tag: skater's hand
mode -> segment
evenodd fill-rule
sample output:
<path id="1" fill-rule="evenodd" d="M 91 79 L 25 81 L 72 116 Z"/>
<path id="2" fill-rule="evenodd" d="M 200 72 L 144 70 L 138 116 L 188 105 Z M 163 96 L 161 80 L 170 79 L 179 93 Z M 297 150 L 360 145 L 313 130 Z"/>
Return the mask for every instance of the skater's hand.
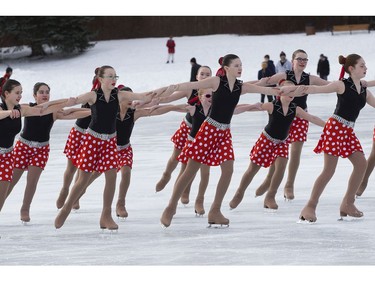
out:
<path id="1" fill-rule="evenodd" d="M 9 116 L 11 119 L 20 118 L 21 116 L 21 114 L 19 110 L 17 109 L 13 109 L 12 111 L 11 109 Z"/>

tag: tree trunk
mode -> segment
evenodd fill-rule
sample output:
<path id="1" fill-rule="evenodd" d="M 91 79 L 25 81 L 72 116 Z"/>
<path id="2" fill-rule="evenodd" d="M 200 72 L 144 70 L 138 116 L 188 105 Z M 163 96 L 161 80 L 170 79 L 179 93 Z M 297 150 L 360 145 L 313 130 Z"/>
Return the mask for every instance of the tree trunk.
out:
<path id="1" fill-rule="evenodd" d="M 31 53 L 30 57 L 42 56 L 46 56 L 46 54 L 44 50 L 42 45 L 38 43 L 34 43 L 30 46 L 31 48 L 32 53 Z"/>

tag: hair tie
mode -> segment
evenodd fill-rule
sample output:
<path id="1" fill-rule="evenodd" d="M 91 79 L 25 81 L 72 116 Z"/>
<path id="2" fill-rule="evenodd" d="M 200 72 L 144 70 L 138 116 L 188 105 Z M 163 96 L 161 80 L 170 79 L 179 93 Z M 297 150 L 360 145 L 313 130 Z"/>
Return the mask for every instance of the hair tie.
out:
<path id="1" fill-rule="evenodd" d="M 97 79 L 99 78 L 95 78 L 91 91 L 93 91 L 99 89 L 101 85 L 99 80 Z"/>
<path id="2" fill-rule="evenodd" d="M 342 80 L 345 74 L 345 71 L 344 64 L 341 69 L 340 76 L 339 75 L 339 80 Z"/>
<path id="3" fill-rule="evenodd" d="M 188 103 L 191 105 L 193 105 L 198 102 L 199 102 L 199 98 L 200 97 L 196 96 L 194 97 L 189 100 L 188 99 Z"/>

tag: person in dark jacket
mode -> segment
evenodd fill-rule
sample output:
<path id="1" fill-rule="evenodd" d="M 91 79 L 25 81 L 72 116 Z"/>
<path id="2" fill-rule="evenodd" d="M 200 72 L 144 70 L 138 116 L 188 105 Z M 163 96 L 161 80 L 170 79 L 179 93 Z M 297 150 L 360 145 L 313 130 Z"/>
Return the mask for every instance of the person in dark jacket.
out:
<path id="1" fill-rule="evenodd" d="M 271 74 L 271 76 L 275 74 L 276 74 L 276 68 L 274 63 L 273 60 L 270 60 L 270 57 L 267 53 L 264 57 L 264 61 L 268 62 L 267 63 L 267 69 Z"/>
<path id="2" fill-rule="evenodd" d="M 330 67 L 328 59 L 324 54 L 321 54 L 320 57 L 317 68 L 317 73 L 322 79 L 327 80 L 328 76 L 330 72 Z"/>
<path id="3" fill-rule="evenodd" d="M 273 73 L 269 70 L 268 66 L 268 62 L 267 61 L 263 61 L 261 67 L 263 68 L 258 71 L 258 80 L 265 77 L 270 77 L 274 74 L 270 74 Z M 273 100 L 273 96 L 271 95 L 267 95 L 268 102 L 272 102 Z M 261 103 L 264 103 L 265 99 L 265 95 L 263 94 L 261 94 Z"/>
<path id="4" fill-rule="evenodd" d="M 191 68 L 191 73 L 190 82 L 197 81 L 197 78 L 196 78 L 198 71 L 201 66 L 202 65 L 198 64 L 195 57 L 194 57 L 192 58 L 191 58 L 190 62 L 192 67 Z"/>

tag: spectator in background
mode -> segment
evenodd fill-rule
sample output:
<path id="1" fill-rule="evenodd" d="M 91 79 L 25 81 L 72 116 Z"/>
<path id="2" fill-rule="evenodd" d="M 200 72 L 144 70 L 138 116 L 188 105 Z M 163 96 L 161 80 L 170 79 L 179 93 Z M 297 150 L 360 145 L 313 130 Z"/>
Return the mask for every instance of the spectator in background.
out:
<path id="1" fill-rule="evenodd" d="M 3 77 L 0 78 L 0 93 L 2 92 L 2 88 L 6 81 L 11 77 L 13 70 L 12 68 L 8 66 L 6 69 L 6 71 Z"/>
<path id="2" fill-rule="evenodd" d="M 199 69 L 202 66 L 196 62 L 196 58 L 194 57 L 190 59 L 191 67 L 191 73 L 190 82 L 197 81 L 196 77 Z"/>
<path id="3" fill-rule="evenodd" d="M 280 54 L 280 60 L 277 62 L 276 67 L 276 73 L 285 72 L 287 70 L 292 70 L 292 66 L 291 62 L 286 59 L 286 54 L 282 51 Z"/>
<path id="4" fill-rule="evenodd" d="M 215 76 L 216 76 L 220 77 L 225 76 L 225 71 L 223 67 L 222 66 L 223 57 L 220 57 L 218 61 L 218 62 L 220 66 L 220 67 L 217 71 Z"/>
<path id="5" fill-rule="evenodd" d="M 168 49 L 168 56 L 167 63 L 171 62 L 170 61 L 170 59 L 172 64 L 174 61 L 175 45 L 176 47 L 175 41 L 174 41 L 172 36 L 171 35 L 169 39 L 166 44 L 166 45 Z"/>
<path id="6" fill-rule="evenodd" d="M 324 54 L 321 54 L 320 57 L 317 68 L 317 73 L 322 79 L 327 80 L 330 72 L 330 67 L 328 59 Z"/>
<path id="7" fill-rule="evenodd" d="M 270 76 L 274 75 L 275 73 L 276 75 L 276 70 L 273 60 L 270 60 L 270 57 L 267 53 L 264 57 L 264 61 L 268 62 L 267 63 L 267 68 L 269 72 L 270 73 L 272 74 Z"/>
<path id="8" fill-rule="evenodd" d="M 265 77 L 270 77 L 272 76 L 271 72 L 268 67 L 268 63 L 267 61 L 263 61 L 261 65 L 262 69 L 261 68 L 258 72 L 258 80 Z M 268 102 L 272 102 L 273 100 L 273 96 L 271 95 L 267 95 Z M 261 94 L 261 103 L 264 103 L 265 97 L 265 95 L 263 94 Z"/>

